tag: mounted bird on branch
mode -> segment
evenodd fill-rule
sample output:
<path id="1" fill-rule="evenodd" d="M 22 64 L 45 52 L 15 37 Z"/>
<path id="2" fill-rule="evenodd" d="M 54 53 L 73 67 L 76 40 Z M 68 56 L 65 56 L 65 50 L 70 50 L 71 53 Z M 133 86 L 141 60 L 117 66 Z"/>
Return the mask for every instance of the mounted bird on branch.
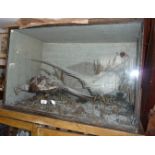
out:
<path id="1" fill-rule="evenodd" d="M 84 75 L 83 75 L 70 69 L 64 68 L 50 62 L 47 62 L 42 60 L 30 59 L 33 61 L 37 63 L 41 63 L 49 66 L 62 72 L 67 75 L 76 79 L 81 83 L 83 89 L 85 89 L 90 93 L 87 95 L 85 94 L 84 96 L 95 96 L 97 95 L 102 96 L 106 94 L 114 94 L 117 92 L 120 82 L 120 77 L 118 73 L 118 70 L 122 70 L 122 69 L 129 59 L 129 56 L 124 52 L 119 52 L 121 53 L 116 53 L 115 55 L 108 58 L 107 57 L 99 59 L 97 61 L 100 66 L 100 71 L 97 72 L 99 73 L 92 76 Z M 62 85 L 62 81 L 59 81 L 59 85 L 58 82 L 56 85 L 61 88 L 65 88 L 72 92 L 74 90 L 74 93 L 81 94 L 81 95 L 83 94 L 75 89 L 69 87 L 63 84 Z M 96 65 L 93 69 L 97 69 L 97 67 L 94 60 L 94 65 Z"/>

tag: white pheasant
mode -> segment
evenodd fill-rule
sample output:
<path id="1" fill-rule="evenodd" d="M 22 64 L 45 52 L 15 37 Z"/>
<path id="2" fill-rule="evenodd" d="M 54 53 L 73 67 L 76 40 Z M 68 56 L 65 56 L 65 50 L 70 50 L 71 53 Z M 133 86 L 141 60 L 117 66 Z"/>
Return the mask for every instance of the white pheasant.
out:
<path id="1" fill-rule="evenodd" d="M 52 67 L 64 72 L 66 74 L 71 77 L 75 78 L 81 82 L 83 88 L 88 90 L 91 95 L 93 96 L 98 95 L 102 96 L 105 94 L 110 94 L 115 93 L 118 89 L 120 82 L 120 78 L 118 73 L 118 69 L 122 69 L 123 66 L 124 68 L 124 64 L 128 61 L 129 57 L 128 56 L 125 52 L 120 52 L 122 53 L 116 53 L 112 58 L 111 56 L 108 60 L 107 58 L 103 58 L 100 60 L 98 60 L 101 65 L 103 69 L 99 74 L 92 76 L 83 75 L 81 74 L 66 68 L 60 67 L 54 64 L 40 60 L 31 59 L 33 61 L 45 64 Z"/>

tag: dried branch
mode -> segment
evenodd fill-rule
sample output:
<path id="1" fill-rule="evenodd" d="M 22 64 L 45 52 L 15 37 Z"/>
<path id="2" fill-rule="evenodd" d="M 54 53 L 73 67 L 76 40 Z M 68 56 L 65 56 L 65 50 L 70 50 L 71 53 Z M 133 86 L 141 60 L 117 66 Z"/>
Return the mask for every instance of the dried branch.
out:
<path id="1" fill-rule="evenodd" d="M 81 83 L 83 88 L 86 88 L 86 84 L 85 81 L 73 73 L 72 73 L 68 71 L 66 70 L 68 69 L 64 69 L 57 66 L 51 63 L 46 62 L 41 60 L 31 59 L 31 60 L 36 62 L 45 64 L 52 67 L 57 69 L 63 72 L 69 76 L 70 76 L 78 80 L 79 82 L 80 80 L 80 84 Z"/>

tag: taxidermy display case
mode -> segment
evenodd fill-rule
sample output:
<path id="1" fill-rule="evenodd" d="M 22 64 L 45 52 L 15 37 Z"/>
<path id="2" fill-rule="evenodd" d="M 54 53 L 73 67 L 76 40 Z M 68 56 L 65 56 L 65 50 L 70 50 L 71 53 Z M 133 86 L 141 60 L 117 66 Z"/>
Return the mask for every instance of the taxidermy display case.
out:
<path id="1" fill-rule="evenodd" d="M 138 131 L 140 122 L 139 118 L 141 99 L 141 74 L 140 76 L 142 54 L 141 49 L 142 49 L 143 23 L 140 21 L 135 21 L 133 22 L 105 24 L 69 25 L 49 26 L 20 29 L 14 29 L 10 31 L 9 56 L 8 56 L 6 85 L 5 96 L 5 106 L 32 113 L 39 113 L 47 116 L 65 120 L 79 122 L 96 126 L 116 129 L 134 132 Z"/>

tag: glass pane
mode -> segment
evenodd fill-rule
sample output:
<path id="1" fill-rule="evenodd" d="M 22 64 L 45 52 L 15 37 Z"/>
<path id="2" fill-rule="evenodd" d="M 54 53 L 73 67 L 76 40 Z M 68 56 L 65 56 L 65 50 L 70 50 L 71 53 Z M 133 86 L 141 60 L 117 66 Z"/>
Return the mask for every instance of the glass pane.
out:
<path id="1" fill-rule="evenodd" d="M 100 126 L 131 131 L 137 131 L 136 120 L 135 109 L 137 102 L 139 88 L 140 61 L 141 39 L 141 23 L 127 23 L 125 24 L 97 25 L 77 26 L 62 26 L 34 28 L 19 30 L 15 30 L 11 32 L 8 66 L 7 77 L 7 84 L 5 100 L 5 104 L 14 107 L 35 112 L 35 111 L 51 115 L 57 118 L 90 124 Z"/>

